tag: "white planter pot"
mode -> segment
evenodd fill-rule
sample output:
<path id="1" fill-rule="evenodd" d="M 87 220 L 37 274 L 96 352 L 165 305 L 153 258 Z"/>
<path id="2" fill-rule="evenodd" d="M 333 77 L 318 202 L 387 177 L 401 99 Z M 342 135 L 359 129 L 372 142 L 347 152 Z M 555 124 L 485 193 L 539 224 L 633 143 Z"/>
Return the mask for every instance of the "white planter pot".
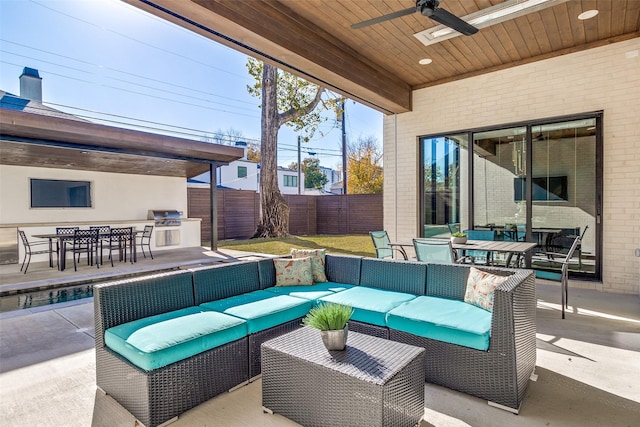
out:
<path id="1" fill-rule="evenodd" d="M 452 244 L 465 244 L 467 241 L 467 237 L 451 237 L 451 240 Z"/>

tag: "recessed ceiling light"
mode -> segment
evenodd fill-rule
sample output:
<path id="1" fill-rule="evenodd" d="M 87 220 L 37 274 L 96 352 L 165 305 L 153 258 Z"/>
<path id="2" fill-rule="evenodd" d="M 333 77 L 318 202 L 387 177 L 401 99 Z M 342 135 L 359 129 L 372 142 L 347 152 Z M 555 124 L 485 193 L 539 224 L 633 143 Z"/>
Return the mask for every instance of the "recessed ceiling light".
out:
<path id="1" fill-rule="evenodd" d="M 420 59 L 419 62 L 420 65 L 427 65 L 432 63 L 432 59 L 430 58 L 422 58 L 424 59 Z"/>
<path id="2" fill-rule="evenodd" d="M 599 12 L 598 10 L 592 9 L 594 10 L 589 10 L 584 12 L 579 15 L 578 14 L 578 19 L 581 20 L 586 20 L 595 17 Z"/>

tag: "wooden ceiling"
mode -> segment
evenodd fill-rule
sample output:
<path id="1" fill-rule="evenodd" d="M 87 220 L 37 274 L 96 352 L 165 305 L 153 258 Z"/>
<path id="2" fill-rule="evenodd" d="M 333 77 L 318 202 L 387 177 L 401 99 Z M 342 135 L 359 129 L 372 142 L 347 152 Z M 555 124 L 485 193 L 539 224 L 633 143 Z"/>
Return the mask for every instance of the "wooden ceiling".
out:
<path id="1" fill-rule="evenodd" d="M 387 113 L 398 113 L 411 110 L 411 94 L 413 90 L 620 41 L 640 36 L 640 0 L 561 0 L 554 6 L 482 29 L 473 36 L 459 36 L 428 46 L 423 45 L 414 34 L 439 24 L 417 13 L 357 30 L 349 28 L 352 24 L 414 6 L 414 0 L 166 0 L 124 0 L 133 5 L 243 52 L 262 59 Z M 443 0 L 440 6 L 457 16 L 461 17 L 503 2 L 500 0 Z M 600 10 L 596 17 L 583 21 L 577 19 L 579 13 L 592 9 Z M 429 57 L 433 62 L 429 65 L 419 65 L 418 60 Z"/>

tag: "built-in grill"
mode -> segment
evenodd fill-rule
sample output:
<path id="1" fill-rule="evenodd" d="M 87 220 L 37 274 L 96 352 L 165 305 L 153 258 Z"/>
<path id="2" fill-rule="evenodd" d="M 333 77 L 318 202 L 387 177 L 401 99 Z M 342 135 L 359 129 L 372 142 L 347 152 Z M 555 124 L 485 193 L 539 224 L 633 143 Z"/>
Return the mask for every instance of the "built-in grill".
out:
<path id="1" fill-rule="evenodd" d="M 181 212 L 176 210 L 148 210 L 148 220 L 155 220 L 155 227 L 181 226 Z"/>

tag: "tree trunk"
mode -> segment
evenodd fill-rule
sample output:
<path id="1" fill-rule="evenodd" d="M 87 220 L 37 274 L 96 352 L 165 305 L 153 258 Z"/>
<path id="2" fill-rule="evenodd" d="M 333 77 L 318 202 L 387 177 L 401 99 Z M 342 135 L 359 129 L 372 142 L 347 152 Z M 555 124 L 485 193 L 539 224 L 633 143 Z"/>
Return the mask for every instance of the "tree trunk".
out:
<path id="1" fill-rule="evenodd" d="M 282 237 L 288 235 L 289 217 L 289 206 L 279 190 L 277 171 L 277 136 L 280 125 L 280 120 L 277 107 L 277 93 L 276 68 L 265 63 L 263 68 L 262 85 L 262 113 L 260 186 L 261 210 L 261 218 L 256 231 L 253 237 Z"/>

